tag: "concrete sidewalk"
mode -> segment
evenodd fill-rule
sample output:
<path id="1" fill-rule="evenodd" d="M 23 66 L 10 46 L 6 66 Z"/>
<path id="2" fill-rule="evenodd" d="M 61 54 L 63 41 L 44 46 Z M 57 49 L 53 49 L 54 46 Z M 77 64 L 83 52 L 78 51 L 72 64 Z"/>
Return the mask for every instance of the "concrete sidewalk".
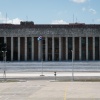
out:
<path id="1" fill-rule="evenodd" d="M 54 74 L 55 74 L 54 72 L 42 72 L 44 73 L 38 72 L 17 72 L 13 73 L 9 72 L 11 73 L 7 72 L 6 71 L 6 76 L 9 77 L 34 77 L 43 75 L 46 76 L 55 76 Z M 74 74 L 73 72 L 74 76 L 100 76 L 100 72 L 74 72 Z M 56 72 L 56 74 L 56 76 L 67 76 L 72 76 L 72 72 Z M 0 77 L 1 77 L 5 74 L 3 73 L 4 72 L 0 73 Z"/>
<path id="2" fill-rule="evenodd" d="M 80 81 L 84 80 L 87 81 L 85 80 L 89 81 L 87 80 L 92 81 L 100 81 L 100 73 L 98 72 L 99 73 L 95 72 L 97 73 L 93 72 L 74 72 L 74 75 L 73 73 L 74 76 L 72 76 L 72 72 L 58 72 L 57 71 L 56 76 L 55 78 L 54 72 L 43 72 L 45 73 L 37 72 L 32 72 L 34 73 L 30 72 L 23 72 L 9 73 L 7 72 L 6 74 L 2 73 L 0 73 L 0 79 L 2 79 L 6 77 L 8 79 L 26 79 L 41 80 L 54 80 L 54 79 L 62 81 L 64 80 L 65 81 L 71 81 L 72 79 Z"/>

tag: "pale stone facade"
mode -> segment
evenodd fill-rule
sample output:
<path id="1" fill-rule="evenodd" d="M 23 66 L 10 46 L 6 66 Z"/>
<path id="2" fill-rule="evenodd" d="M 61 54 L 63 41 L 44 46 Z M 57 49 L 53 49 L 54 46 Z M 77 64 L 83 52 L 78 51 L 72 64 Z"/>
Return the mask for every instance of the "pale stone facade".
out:
<path id="1" fill-rule="evenodd" d="M 29 24 L 29 22 L 25 22 L 27 23 L 23 25 L 19 25 L 1 24 L 0 27 L 0 43 L 6 43 L 7 45 L 7 60 L 10 61 L 41 61 L 42 59 L 45 61 L 63 61 L 72 60 L 72 49 L 73 51 L 73 60 L 100 60 L 100 25 L 96 25 L 78 24 L 79 23 L 75 24 L 59 25 L 35 25 L 34 23 Z M 40 36 L 44 37 L 42 41 L 38 41 L 37 39 Z M 2 52 L 2 45 L 0 48 Z M 2 55 L 0 59 L 1 61 L 2 59 Z"/>

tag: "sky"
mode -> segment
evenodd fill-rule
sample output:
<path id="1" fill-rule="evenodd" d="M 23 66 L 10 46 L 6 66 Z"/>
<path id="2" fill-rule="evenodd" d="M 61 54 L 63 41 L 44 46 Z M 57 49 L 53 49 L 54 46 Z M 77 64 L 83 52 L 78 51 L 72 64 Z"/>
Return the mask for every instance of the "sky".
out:
<path id="1" fill-rule="evenodd" d="M 61 24 L 78 23 L 95 24 L 100 24 L 100 0 L 0 0 L 0 23 L 5 23 L 20 24 L 20 21 L 33 21 L 35 25 L 36 24 Z"/>

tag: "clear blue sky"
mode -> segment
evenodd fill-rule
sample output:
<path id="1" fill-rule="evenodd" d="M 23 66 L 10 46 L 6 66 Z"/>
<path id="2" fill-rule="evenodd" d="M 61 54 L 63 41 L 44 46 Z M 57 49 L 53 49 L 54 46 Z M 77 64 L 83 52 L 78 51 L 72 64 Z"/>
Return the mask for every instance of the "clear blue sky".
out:
<path id="1" fill-rule="evenodd" d="M 34 21 L 35 24 L 63 24 L 75 22 L 85 23 L 92 24 L 100 24 L 100 0 L 0 0 L 0 23 L 4 22 L 11 23 L 18 23 L 22 20 L 23 21 L 27 20 L 30 21 Z M 7 22 L 6 20 L 7 18 Z"/>

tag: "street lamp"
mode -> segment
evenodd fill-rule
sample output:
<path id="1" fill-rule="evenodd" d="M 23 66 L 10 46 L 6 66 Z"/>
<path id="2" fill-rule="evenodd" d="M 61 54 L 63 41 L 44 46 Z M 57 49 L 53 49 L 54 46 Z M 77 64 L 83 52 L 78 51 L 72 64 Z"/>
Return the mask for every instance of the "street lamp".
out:
<path id="1" fill-rule="evenodd" d="M 6 81 L 6 63 L 5 65 L 6 61 L 6 51 L 7 53 L 6 46 L 6 42 L 2 48 L 3 57 L 4 65 L 4 77 Z"/>
<path id="2" fill-rule="evenodd" d="M 74 81 L 74 69 L 73 58 L 73 50 L 71 50 L 72 54 L 72 81 Z"/>
<path id="3" fill-rule="evenodd" d="M 1 51 L 3 52 L 3 56 L 4 66 L 4 77 L 6 81 L 6 63 L 5 65 L 6 61 L 6 52 L 8 51 Z"/>

